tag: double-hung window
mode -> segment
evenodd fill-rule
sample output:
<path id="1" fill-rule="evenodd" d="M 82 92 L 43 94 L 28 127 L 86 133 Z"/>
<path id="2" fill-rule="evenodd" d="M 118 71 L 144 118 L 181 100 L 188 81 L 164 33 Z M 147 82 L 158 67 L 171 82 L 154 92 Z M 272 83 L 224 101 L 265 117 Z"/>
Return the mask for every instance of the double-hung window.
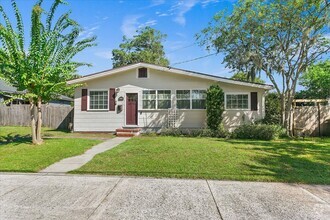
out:
<path id="1" fill-rule="evenodd" d="M 89 109 L 92 110 L 108 110 L 108 91 L 106 90 L 90 90 L 89 93 Z"/>
<path id="2" fill-rule="evenodd" d="M 166 109 L 171 108 L 171 90 L 145 90 L 143 91 L 142 92 L 142 108 L 145 109 Z"/>
<path id="3" fill-rule="evenodd" d="M 171 108 L 171 90 L 157 90 L 157 109 L 167 109 Z"/>
<path id="4" fill-rule="evenodd" d="M 156 90 L 144 90 L 142 93 L 142 108 L 145 109 L 156 109 Z"/>
<path id="5" fill-rule="evenodd" d="M 206 90 L 178 90 L 176 91 L 177 107 L 179 109 L 205 109 L 206 107 L 206 101 L 205 103 L 206 95 Z"/>
<path id="6" fill-rule="evenodd" d="M 176 91 L 177 107 L 179 109 L 190 109 L 190 102 L 191 104 L 190 95 L 190 90 L 178 90 Z"/>
<path id="7" fill-rule="evenodd" d="M 226 94 L 226 109 L 245 110 L 249 109 L 249 108 L 248 104 L 249 100 L 248 94 Z"/>
<path id="8" fill-rule="evenodd" d="M 192 109 L 206 109 L 206 90 L 192 90 Z"/>

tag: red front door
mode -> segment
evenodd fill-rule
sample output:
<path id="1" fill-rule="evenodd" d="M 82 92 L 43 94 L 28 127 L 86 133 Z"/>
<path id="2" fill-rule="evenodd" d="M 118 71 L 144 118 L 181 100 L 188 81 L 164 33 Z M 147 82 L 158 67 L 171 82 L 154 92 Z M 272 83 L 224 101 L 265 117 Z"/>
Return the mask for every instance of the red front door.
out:
<path id="1" fill-rule="evenodd" d="M 138 107 L 138 94 L 136 93 L 127 93 L 126 96 L 126 125 L 137 125 L 138 123 L 137 119 Z"/>

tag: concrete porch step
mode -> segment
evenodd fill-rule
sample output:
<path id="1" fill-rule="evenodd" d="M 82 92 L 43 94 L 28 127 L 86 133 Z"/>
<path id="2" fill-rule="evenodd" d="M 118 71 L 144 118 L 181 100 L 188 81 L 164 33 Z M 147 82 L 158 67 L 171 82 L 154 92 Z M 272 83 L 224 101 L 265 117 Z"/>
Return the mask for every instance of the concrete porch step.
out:
<path id="1" fill-rule="evenodd" d="M 133 129 L 127 128 L 118 128 L 120 129 L 116 129 L 116 136 L 119 137 L 129 137 L 138 136 L 140 133 L 140 129 L 138 128 L 131 128 Z"/>
<path id="2" fill-rule="evenodd" d="M 140 132 L 140 128 L 130 128 L 132 129 L 128 128 L 118 128 L 120 129 L 116 129 L 116 134 L 118 132 L 122 132 L 133 133 Z"/>

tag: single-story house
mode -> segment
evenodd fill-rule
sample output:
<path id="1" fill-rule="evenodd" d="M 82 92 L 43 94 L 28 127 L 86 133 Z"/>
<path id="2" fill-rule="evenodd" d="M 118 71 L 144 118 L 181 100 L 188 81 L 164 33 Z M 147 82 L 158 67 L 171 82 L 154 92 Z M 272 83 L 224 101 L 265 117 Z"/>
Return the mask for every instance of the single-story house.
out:
<path id="1" fill-rule="evenodd" d="M 69 81 L 68 84 L 82 84 L 81 87 L 76 88 L 74 100 L 74 131 L 97 131 L 112 132 L 120 128 L 139 128 L 143 131 L 150 130 L 158 131 L 163 128 L 171 127 L 192 129 L 206 127 L 206 109 L 205 104 L 206 90 L 213 84 L 219 84 L 225 94 L 225 109 L 223 122 L 226 129 L 232 130 L 243 123 L 247 123 L 263 118 L 265 114 L 265 96 L 268 90 L 273 89 L 270 85 L 239 81 L 221 77 L 186 70 L 143 63 L 134 64 L 99 72 Z"/>
<path id="2" fill-rule="evenodd" d="M 24 92 L 16 90 L 18 89 L 14 87 L 5 82 L 5 81 L 0 79 L 0 104 L 9 99 L 11 99 L 14 94 L 20 94 L 24 93 Z M 60 96 L 56 99 L 50 101 L 46 104 L 53 105 L 69 105 L 69 106 L 73 103 L 73 99 L 67 96 L 62 95 L 58 95 Z M 19 104 L 29 104 L 29 102 L 28 100 L 20 99 L 15 99 L 6 105 Z"/>

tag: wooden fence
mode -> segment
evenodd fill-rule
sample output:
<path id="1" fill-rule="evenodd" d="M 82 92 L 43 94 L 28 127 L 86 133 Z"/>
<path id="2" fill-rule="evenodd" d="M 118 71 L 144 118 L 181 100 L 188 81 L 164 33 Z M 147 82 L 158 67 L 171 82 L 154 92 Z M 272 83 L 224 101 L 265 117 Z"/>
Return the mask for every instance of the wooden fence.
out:
<path id="1" fill-rule="evenodd" d="M 73 107 L 69 106 L 51 105 L 43 105 L 42 108 L 42 122 L 43 126 L 56 129 L 68 129 L 70 123 L 73 123 L 73 118 L 74 116 L 73 111 Z M 0 105 L 0 126 L 30 126 L 30 105 L 14 105 L 8 106 Z"/>
<path id="2" fill-rule="evenodd" d="M 318 106 L 297 106 L 294 108 L 293 115 L 294 120 L 293 121 L 293 128 L 296 135 L 302 134 L 310 136 L 330 136 L 330 106 L 320 105 Z"/>

